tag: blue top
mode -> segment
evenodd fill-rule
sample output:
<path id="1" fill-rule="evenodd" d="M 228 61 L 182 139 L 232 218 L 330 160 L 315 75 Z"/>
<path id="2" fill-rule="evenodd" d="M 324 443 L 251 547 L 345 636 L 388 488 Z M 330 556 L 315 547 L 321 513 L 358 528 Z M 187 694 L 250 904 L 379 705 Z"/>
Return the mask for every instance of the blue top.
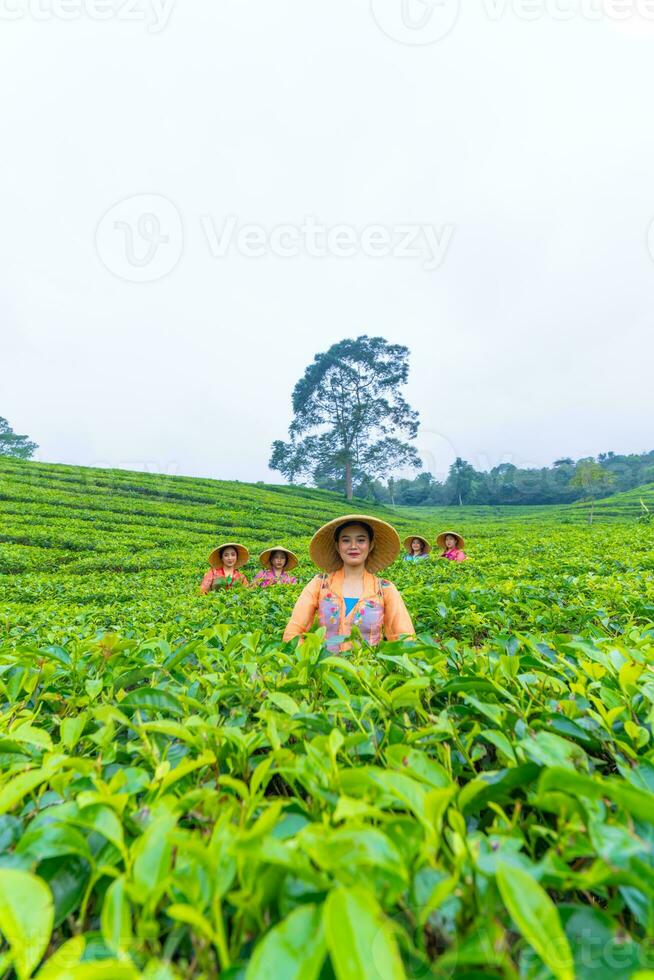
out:
<path id="1" fill-rule="evenodd" d="M 428 554 L 407 554 L 403 557 L 405 561 L 417 561 L 426 559 L 429 557 Z"/>
<path id="2" fill-rule="evenodd" d="M 352 598 L 350 597 L 344 597 L 345 608 L 346 616 L 350 614 L 350 613 L 355 607 L 359 600 L 357 597 Z"/>

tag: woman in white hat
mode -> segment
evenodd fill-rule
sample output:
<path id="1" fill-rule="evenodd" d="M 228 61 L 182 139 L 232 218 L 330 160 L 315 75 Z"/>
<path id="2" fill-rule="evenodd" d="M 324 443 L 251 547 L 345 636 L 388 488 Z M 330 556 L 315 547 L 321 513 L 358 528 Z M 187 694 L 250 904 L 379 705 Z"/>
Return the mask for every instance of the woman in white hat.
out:
<path id="1" fill-rule="evenodd" d="M 208 559 L 211 569 L 205 574 L 200 587 L 202 593 L 207 593 L 214 589 L 225 587 L 229 588 L 237 584 L 248 587 L 248 579 L 239 570 L 249 559 L 249 550 L 239 543 L 229 542 L 220 545 L 211 552 Z"/>
<path id="2" fill-rule="evenodd" d="M 423 537 L 418 535 L 411 535 L 405 539 L 404 544 L 406 551 L 403 561 L 419 561 L 427 558 L 431 549 L 429 542 Z"/>
<path id="3" fill-rule="evenodd" d="M 259 587 L 267 587 L 277 584 L 297 584 L 297 579 L 288 573 L 299 564 L 297 557 L 290 549 L 277 545 L 266 550 L 259 556 L 262 569 L 254 577 L 252 585 Z"/>
<path id="4" fill-rule="evenodd" d="M 356 626 L 367 643 L 374 645 L 379 643 L 383 635 L 391 641 L 415 633 L 412 621 L 400 594 L 393 584 L 374 574 L 394 562 L 401 550 L 400 539 L 395 529 L 385 522 L 367 515 L 353 514 L 332 520 L 319 529 L 312 539 L 309 549 L 312 560 L 325 573 L 316 576 L 305 588 L 298 599 L 284 634 L 285 641 L 304 634 L 311 628 L 316 617 L 326 632 L 326 645 L 333 653 L 349 647 L 343 640 Z"/>

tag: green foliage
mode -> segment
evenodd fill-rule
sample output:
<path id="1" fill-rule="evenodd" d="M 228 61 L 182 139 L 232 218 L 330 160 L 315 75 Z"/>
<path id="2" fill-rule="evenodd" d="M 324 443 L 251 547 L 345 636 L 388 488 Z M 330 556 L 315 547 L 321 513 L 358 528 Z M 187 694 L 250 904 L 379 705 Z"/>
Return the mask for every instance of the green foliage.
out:
<path id="1" fill-rule="evenodd" d="M 570 457 L 556 460 L 551 467 L 521 468 L 511 463 L 502 463 L 486 471 L 475 470 L 468 462 L 458 459 L 451 467 L 446 480 L 440 483 L 428 472 L 421 473 L 413 480 L 401 479 L 386 487 L 377 480 L 366 485 L 362 480 L 356 483 L 356 492 L 379 502 L 412 506 L 449 506 L 460 502 L 478 505 L 541 505 L 570 503 L 586 497 L 594 499 L 600 496 L 646 486 L 654 481 L 654 451 L 642 454 L 618 455 L 614 453 L 599 454 L 597 461 L 586 458 L 575 463 Z M 593 473 L 592 494 L 588 492 L 588 473 Z"/>
<path id="2" fill-rule="evenodd" d="M 0 417 L 0 456 L 23 459 L 27 459 L 33 456 L 39 446 L 24 435 L 19 435 L 15 433 L 5 418 Z"/>
<path id="3" fill-rule="evenodd" d="M 418 639 L 330 656 L 318 631 L 302 645 L 281 643 L 281 630 L 300 587 L 196 593 L 207 555 L 220 531 L 263 547 L 283 531 L 299 555 L 301 580 L 312 574 L 305 550 L 311 530 L 343 506 L 328 494 L 9 462 L 0 464 L 3 582 L 0 627 L 0 971 L 9 977 L 173 980 L 177 977 L 288 978 L 416 977 L 628 978 L 654 969 L 654 575 L 654 528 L 597 508 L 594 526 L 583 523 L 584 511 L 484 513 L 457 507 L 472 559 L 461 565 L 435 560 L 389 568 L 417 624 Z M 424 531 L 431 538 L 451 521 L 432 511 L 418 524 L 410 511 L 392 515 L 401 531 Z"/>
<path id="4" fill-rule="evenodd" d="M 594 515 L 594 501 L 605 494 L 614 482 L 614 478 L 612 474 L 604 469 L 600 464 L 591 459 L 579 461 L 574 474 L 570 482 L 571 487 L 582 489 L 585 497 L 592 502 L 589 517 L 591 523 Z"/>

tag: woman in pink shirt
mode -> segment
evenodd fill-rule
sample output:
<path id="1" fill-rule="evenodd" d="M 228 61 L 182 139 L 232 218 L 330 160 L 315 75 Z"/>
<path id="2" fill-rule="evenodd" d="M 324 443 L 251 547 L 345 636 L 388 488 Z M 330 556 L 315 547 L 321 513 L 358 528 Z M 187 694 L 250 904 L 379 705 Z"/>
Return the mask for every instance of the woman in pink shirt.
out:
<path id="1" fill-rule="evenodd" d="M 298 562 L 297 556 L 290 550 L 279 545 L 261 552 L 260 559 L 263 571 L 258 571 L 251 585 L 264 588 L 277 584 L 297 584 L 297 579 L 288 573 L 297 566 Z"/>
<path id="2" fill-rule="evenodd" d="M 463 549 L 465 543 L 463 537 L 455 531 L 447 531 L 440 534 L 437 538 L 436 542 L 439 548 L 443 549 L 442 553 L 439 557 L 453 561 L 462 562 L 466 560 L 466 556 Z"/>

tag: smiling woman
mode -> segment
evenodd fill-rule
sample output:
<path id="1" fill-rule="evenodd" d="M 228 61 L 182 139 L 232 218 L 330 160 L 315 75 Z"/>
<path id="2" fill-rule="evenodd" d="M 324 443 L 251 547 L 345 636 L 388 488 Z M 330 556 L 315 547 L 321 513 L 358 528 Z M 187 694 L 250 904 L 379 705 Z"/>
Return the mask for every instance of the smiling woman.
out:
<path id="1" fill-rule="evenodd" d="M 253 586 L 265 588 L 277 584 L 296 584 L 297 580 L 294 576 L 290 575 L 290 571 L 297 566 L 298 562 L 297 556 L 290 550 L 282 546 L 276 546 L 263 551 L 260 556 L 261 571 L 257 572 L 253 581 Z"/>
<path id="2" fill-rule="evenodd" d="M 230 587 L 235 584 L 248 585 L 248 581 L 245 575 L 239 571 L 240 567 L 248 562 L 249 556 L 248 549 L 239 543 L 229 542 L 220 545 L 210 553 L 208 561 L 212 568 L 205 574 L 200 587 L 202 593 L 206 593 L 221 587 Z"/>
<path id="3" fill-rule="evenodd" d="M 315 576 L 300 595 L 283 636 L 287 641 L 304 634 L 310 629 L 317 615 L 320 626 L 325 628 L 327 648 L 332 652 L 348 649 L 350 643 L 344 642 L 355 626 L 369 645 L 378 645 L 383 635 L 390 640 L 415 633 L 413 624 L 400 594 L 392 583 L 374 574 L 393 562 L 400 552 L 400 541 L 395 529 L 385 522 L 365 515 L 354 514 L 332 520 L 317 531 L 310 544 L 311 559 L 325 573 Z"/>

